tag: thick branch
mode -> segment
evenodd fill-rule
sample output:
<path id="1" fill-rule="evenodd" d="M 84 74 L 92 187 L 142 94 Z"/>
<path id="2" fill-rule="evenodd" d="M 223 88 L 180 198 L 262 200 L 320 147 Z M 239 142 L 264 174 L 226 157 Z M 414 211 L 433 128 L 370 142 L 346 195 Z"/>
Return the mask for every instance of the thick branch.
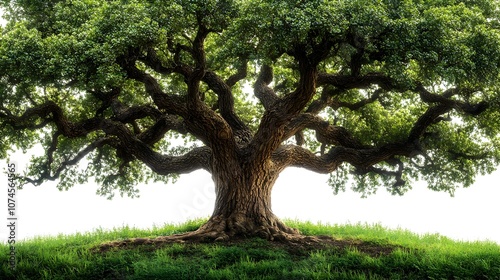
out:
<path id="1" fill-rule="evenodd" d="M 191 54 L 196 64 L 191 74 L 187 78 L 187 87 L 188 85 L 187 100 L 188 104 L 187 105 L 189 110 L 198 110 L 201 105 L 200 90 L 200 83 L 204 76 L 206 72 L 206 56 L 204 46 L 204 42 L 206 38 L 210 31 L 203 25 L 199 24 L 198 30 L 194 40 L 192 44 L 192 50 Z"/>
<path id="2" fill-rule="evenodd" d="M 377 148 L 357 149 L 338 146 L 334 147 L 327 153 L 319 156 L 304 148 L 293 145 L 286 145 L 282 146 L 273 153 L 273 161 L 283 169 L 289 166 L 301 167 L 319 173 L 330 173 L 334 171 L 343 163 L 348 163 L 361 170 L 365 170 L 371 168 L 376 164 L 382 162 L 394 163 L 394 156 L 403 156 L 410 157 L 420 152 L 415 145 L 403 143 L 393 143 Z"/>
<path id="3" fill-rule="evenodd" d="M 368 148 L 360 143 L 354 136 L 341 126 L 331 125 L 320 117 L 309 113 L 304 113 L 291 120 L 289 124 L 286 127 L 286 132 L 283 137 L 282 141 L 287 139 L 298 132 L 308 128 L 316 131 L 317 141 L 323 144 L 336 145 L 352 148 Z"/>
<path id="4" fill-rule="evenodd" d="M 162 117 L 152 126 L 138 135 L 137 134 L 137 138 L 144 143 L 150 146 L 162 139 L 168 131 L 173 130 L 180 133 L 184 134 L 188 133 L 187 132 L 183 121 L 179 120 L 176 116 L 166 115 Z"/>
<path id="5" fill-rule="evenodd" d="M 269 110 L 276 102 L 280 98 L 276 94 L 268 85 L 272 82 L 273 78 L 273 71 L 271 67 L 267 65 L 262 65 L 259 75 L 254 85 L 254 94 L 260 101 L 266 110 Z"/>
<path id="6" fill-rule="evenodd" d="M 218 107 L 221 115 L 232 128 L 236 131 L 242 130 L 249 131 L 248 127 L 244 123 L 236 114 L 234 110 L 234 97 L 230 86 L 219 77 L 218 75 L 211 71 L 207 71 L 203 79 L 203 81 L 217 94 L 218 98 Z"/>
<path id="7" fill-rule="evenodd" d="M 440 120 L 440 116 L 452 110 L 452 107 L 444 105 L 439 105 L 430 108 L 421 116 L 413 126 L 409 134 L 408 142 L 412 142 L 419 141 L 420 137 L 422 137 L 428 127 L 433 124 Z"/>
<path id="8" fill-rule="evenodd" d="M 418 86 L 417 89 L 423 102 L 437 104 L 428 109 L 417 121 L 410 132 L 408 139 L 409 142 L 416 141 L 421 137 L 422 137 L 426 130 L 429 126 L 443 120 L 442 115 L 447 113 L 454 109 L 460 112 L 472 115 L 478 115 L 488 108 L 488 104 L 484 101 L 476 104 L 472 104 L 450 99 L 453 96 L 460 93 L 460 89 L 450 89 L 446 91 L 441 95 L 431 93 L 422 86 Z"/>
<path id="9" fill-rule="evenodd" d="M 316 65 L 311 65 L 306 56 L 299 58 L 299 68 L 300 78 L 296 90 L 277 100 L 270 104 L 263 116 L 258 130 L 250 146 L 252 158 L 256 164 L 260 164 L 271 156 L 272 152 L 279 147 L 286 132 L 285 128 L 288 122 L 295 116 L 300 113 L 315 94 L 316 76 Z M 269 67 L 266 71 L 265 67 L 260 76 L 261 84 L 266 85 L 271 81 L 272 76 Z"/>
<path id="10" fill-rule="evenodd" d="M 478 115 L 487 109 L 489 105 L 485 100 L 476 104 L 473 104 L 456 100 L 450 99 L 452 96 L 457 95 L 463 93 L 469 93 L 474 91 L 470 89 L 462 89 L 452 88 L 444 92 L 442 95 L 434 94 L 428 91 L 421 85 L 419 85 L 416 90 L 420 95 L 422 101 L 428 103 L 437 103 L 441 105 L 441 106 L 445 106 L 451 109 L 455 109 L 461 112 L 474 116 Z"/>
<path id="11" fill-rule="evenodd" d="M 284 97 L 282 102 L 279 105 L 282 112 L 286 115 L 295 115 L 302 111 L 305 107 L 311 100 L 316 93 L 317 65 L 315 64 L 310 64 L 307 57 L 302 57 L 299 61 L 299 73 L 300 77 L 299 79 L 297 88 L 292 92 Z"/>
<path id="12" fill-rule="evenodd" d="M 237 82 L 246 76 L 246 62 L 239 68 L 237 73 L 229 78 L 227 82 L 223 81 L 218 75 L 213 72 L 205 70 L 206 64 L 204 45 L 204 40 L 210 31 L 200 25 L 196 37 L 192 42 L 193 47 L 189 48 L 188 52 L 195 60 L 197 65 L 195 68 L 184 65 L 179 61 L 173 61 L 173 67 L 169 68 L 163 66 L 162 62 L 158 57 L 154 49 L 149 49 L 146 57 L 141 59 L 145 64 L 149 66 L 154 70 L 162 74 L 166 74 L 177 73 L 183 75 L 188 85 L 188 98 L 189 114 L 199 114 L 193 118 L 198 119 L 208 115 L 213 115 L 202 105 L 199 87 L 199 82 L 204 81 L 219 97 L 218 104 L 221 115 L 229 125 L 240 138 L 248 138 L 249 130 L 234 112 L 234 98 L 231 91 L 231 87 Z M 178 47 L 172 50 L 175 54 L 187 49 Z M 213 131 L 213 128 L 208 128 L 207 132 Z M 198 135 L 202 134 L 202 131 L 198 131 Z M 227 131 L 222 134 L 230 134 Z"/>
<path id="13" fill-rule="evenodd" d="M 127 107 L 122 104 L 117 100 L 113 100 L 111 107 L 113 108 L 114 114 L 113 119 L 119 121 L 123 123 L 131 123 L 135 120 L 144 118 L 149 117 L 156 120 L 162 117 L 162 113 L 158 110 L 150 106 L 146 105 L 141 105 L 137 106 Z"/>
<path id="14" fill-rule="evenodd" d="M 166 175 L 174 173 L 179 174 L 188 173 L 201 168 L 208 170 L 211 170 L 210 163 L 211 149 L 205 147 L 195 148 L 184 155 L 180 156 L 173 156 L 163 155 L 154 151 L 145 143 L 136 138 L 123 124 L 107 120 L 103 122 L 102 127 L 103 131 L 118 138 L 120 142 L 119 147 L 145 164 L 155 172 L 162 175 Z"/>
<path id="15" fill-rule="evenodd" d="M 8 109 L 3 108 L 4 113 L 0 116 L 4 120 L 3 124 L 8 124 L 16 130 L 29 129 L 35 129 L 43 127 L 51 122 L 54 122 L 61 134 L 67 137 L 81 137 L 86 135 L 91 132 L 96 130 L 100 121 L 98 118 L 92 118 L 76 123 L 69 121 L 59 106 L 52 101 L 48 101 L 42 105 L 27 109 L 21 116 L 15 116 Z M 39 118 L 43 121 L 39 124 L 35 124 L 35 118 Z"/>
<path id="16" fill-rule="evenodd" d="M 149 74 L 139 69 L 135 66 L 134 58 L 122 58 L 122 67 L 126 70 L 129 77 L 143 83 L 158 108 L 166 110 L 167 113 L 180 116 L 184 119 L 185 129 L 212 149 L 220 150 L 225 155 L 230 154 L 234 154 L 235 148 L 235 143 L 232 130 L 227 122 L 202 102 L 200 96 L 200 83 L 204 78 L 206 74 L 205 56 L 203 42 L 209 31 L 201 26 L 194 41 L 191 54 L 195 60 L 197 65 L 193 70 L 185 73 L 185 81 L 188 88 L 187 93 L 183 96 L 177 96 L 165 94 L 161 89 L 157 80 Z M 154 55 L 152 50 L 150 50 L 150 58 L 146 60 L 157 68 L 162 69 L 161 63 Z"/>
<path id="17" fill-rule="evenodd" d="M 193 48 L 192 55 L 196 63 L 196 68 L 205 70 L 206 66 L 206 56 L 204 47 L 204 43 L 206 38 L 210 32 L 210 30 L 206 28 L 203 24 L 199 24 L 198 30 L 196 35 L 193 41 Z"/>
<path id="18" fill-rule="evenodd" d="M 117 96 L 121 93 L 121 89 L 119 88 L 113 88 L 112 90 L 108 92 L 96 91 L 91 91 L 90 93 L 95 97 L 101 101 L 101 106 L 96 111 L 95 116 L 98 117 L 102 117 L 102 116 L 106 109 L 108 109 L 112 104 L 113 100 L 115 100 Z"/>
<path id="19" fill-rule="evenodd" d="M 172 62 L 173 67 L 168 67 L 164 66 L 162 62 L 158 56 L 156 51 L 149 47 L 146 57 L 142 57 L 139 59 L 153 70 L 161 74 L 168 75 L 174 73 L 181 74 L 185 79 L 193 72 L 192 67 L 187 66 L 180 63 L 180 61 L 176 61 Z M 182 49 L 178 48 L 174 52 L 174 56 L 179 53 Z"/>
<path id="20" fill-rule="evenodd" d="M 38 179 L 25 178 L 30 183 L 39 184 L 46 180 L 56 180 L 66 168 L 76 164 L 88 154 L 97 148 L 105 145 L 109 145 L 115 148 L 129 160 L 136 158 L 143 162 L 159 174 L 185 173 L 202 168 L 209 170 L 210 166 L 209 160 L 211 152 L 210 148 L 197 148 L 186 154 L 178 157 L 162 155 L 153 151 L 149 146 L 157 142 L 168 130 L 173 129 L 181 132 L 185 132 L 182 121 L 173 116 L 167 115 L 160 117 L 156 124 L 140 134 L 136 136 L 126 128 L 125 124 L 114 120 L 91 119 L 76 123 L 69 121 L 59 106 L 51 101 L 34 108 L 29 109 L 20 117 L 12 115 L 8 110 L 2 115 L 3 119 L 15 129 L 33 128 L 33 118 L 37 117 L 56 124 L 57 130 L 53 136 L 53 140 L 47 151 L 47 162 L 44 170 Z M 95 141 L 79 152 L 73 158 L 65 160 L 55 171 L 52 167 L 54 160 L 54 155 L 58 147 L 58 137 L 62 136 L 71 138 L 84 137 L 89 133 L 97 130 L 101 130 L 119 139 L 118 143 L 110 137 L 102 138 Z M 159 112 L 146 106 L 138 106 L 129 108 L 123 112 L 121 121 L 129 121 L 152 113 L 155 117 Z"/>
<path id="21" fill-rule="evenodd" d="M 159 84 L 155 78 L 145 72 L 138 69 L 135 65 L 131 64 L 122 65 L 130 78 L 143 83 L 145 86 L 146 92 L 150 95 L 154 102 L 156 106 L 160 109 L 164 109 L 168 113 L 185 117 L 189 116 L 188 110 L 185 105 L 183 99 L 179 96 L 169 95 L 163 92 Z"/>
<path id="22" fill-rule="evenodd" d="M 280 147 L 273 153 L 272 158 L 273 162 L 282 170 L 287 167 L 292 166 L 304 168 L 309 170 L 315 172 L 322 174 L 327 174 L 332 172 L 336 170 L 341 162 L 333 161 L 328 161 L 325 156 L 318 156 L 313 153 L 307 149 L 299 146 L 291 145 L 284 145 Z"/>
<path id="23" fill-rule="evenodd" d="M 246 60 L 242 62 L 242 63 L 238 68 L 236 73 L 232 75 L 225 81 L 228 86 L 231 87 L 232 87 L 237 83 L 247 77 L 247 66 L 248 62 Z"/>

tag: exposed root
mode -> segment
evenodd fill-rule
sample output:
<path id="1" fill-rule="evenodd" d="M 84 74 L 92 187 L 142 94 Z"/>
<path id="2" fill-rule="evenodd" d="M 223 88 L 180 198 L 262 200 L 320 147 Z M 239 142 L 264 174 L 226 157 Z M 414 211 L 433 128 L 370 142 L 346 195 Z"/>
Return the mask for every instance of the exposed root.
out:
<path id="1" fill-rule="evenodd" d="M 212 230 L 208 231 L 199 229 L 195 231 L 167 236 L 163 236 L 152 238 L 134 238 L 117 241 L 114 241 L 102 244 L 96 249 L 102 252 L 108 251 L 113 248 L 124 248 L 145 245 L 161 246 L 162 244 L 179 243 L 208 243 L 215 242 L 225 243 L 233 241 L 245 239 L 253 236 L 247 235 L 244 236 L 240 235 L 229 234 L 225 232 L 220 232 Z M 298 233 L 275 232 L 274 234 L 269 234 L 270 230 L 268 229 L 262 231 L 258 231 L 255 236 L 263 237 L 265 235 L 268 240 L 292 245 L 293 244 L 304 244 L 321 243 L 321 239 L 314 236 L 305 236 Z"/>
<path id="2" fill-rule="evenodd" d="M 287 226 L 277 219 L 266 219 L 260 220 L 258 225 L 252 220 L 246 219 L 240 215 L 232 215 L 231 218 L 222 219 L 221 217 L 213 217 L 198 229 L 195 231 L 167 236 L 162 236 L 154 238 L 135 238 L 111 242 L 100 245 L 98 251 L 106 251 L 112 248 L 123 247 L 131 247 L 139 245 L 159 245 L 165 243 L 198 243 L 221 242 L 227 242 L 233 240 L 254 237 L 258 237 L 272 241 L 277 241 L 287 243 L 321 242 L 317 237 L 303 235 L 296 229 Z"/>
<path id="3" fill-rule="evenodd" d="M 217 216 L 211 218 L 203 225 L 195 231 L 167 236 L 162 236 L 154 238 L 134 238 L 102 244 L 94 249 L 98 252 L 106 252 L 112 250 L 123 248 L 132 248 L 140 246 L 154 250 L 167 244 L 178 243 L 190 244 L 219 242 L 227 245 L 238 243 L 252 237 L 258 237 L 272 241 L 269 244 L 274 247 L 283 248 L 293 253 L 330 248 L 344 249 L 353 247 L 360 251 L 368 254 L 372 256 L 376 256 L 388 254 L 393 251 L 395 247 L 387 246 L 382 246 L 358 240 L 340 240 L 327 236 L 303 236 L 298 230 L 288 227 L 273 215 L 269 215 L 265 218 L 261 217 L 251 219 L 244 215 L 233 214 L 229 217 Z"/>
<path id="4" fill-rule="evenodd" d="M 252 219 L 243 214 L 234 213 L 229 217 L 217 216 L 213 217 L 192 234 L 196 236 L 202 235 L 214 241 L 226 241 L 236 236 L 250 237 L 257 236 L 271 241 L 277 239 L 287 239 L 292 236 L 299 236 L 300 232 L 296 229 L 287 226 L 272 215 L 265 217 L 260 217 L 257 219 Z"/>
<path id="5" fill-rule="evenodd" d="M 298 234 L 284 234 L 277 238 L 273 241 L 265 244 L 272 248 L 283 249 L 296 256 L 307 256 L 310 252 L 327 249 L 342 250 L 349 248 L 356 248 L 357 251 L 362 252 L 373 257 L 391 254 L 396 248 L 405 249 L 398 246 L 384 245 L 357 240 L 350 239 L 344 240 L 332 238 L 331 236 L 305 236 Z M 204 232 L 194 231 L 194 232 L 154 238 L 136 238 L 102 244 L 92 251 L 102 253 L 112 250 L 114 250 L 140 247 L 143 250 L 155 250 L 169 244 L 178 243 L 189 244 L 205 243 L 216 240 L 220 243 L 226 246 L 230 246 L 244 242 L 248 239 L 242 236 L 229 238 L 227 234 L 223 236 L 219 236 L 214 232 Z"/>

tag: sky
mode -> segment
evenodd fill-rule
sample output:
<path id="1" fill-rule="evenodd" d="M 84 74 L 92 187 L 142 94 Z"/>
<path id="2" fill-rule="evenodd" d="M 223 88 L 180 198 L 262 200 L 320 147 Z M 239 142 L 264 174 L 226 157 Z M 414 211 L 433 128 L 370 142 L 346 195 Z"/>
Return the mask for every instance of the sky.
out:
<path id="1" fill-rule="evenodd" d="M 419 234 L 436 233 L 458 240 L 488 240 L 500 243 L 500 227 L 497 222 L 500 211 L 500 171 L 479 178 L 471 188 L 457 190 L 453 198 L 447 194 L 428 190 L 423 182 L 414 183 L 413 189 L 403 196 L 392 196 L 382 189 L 377 194 L 364 199 L 357 193 L 349 191 L 334 196 L 331 188 L 326 183 L 328 177 L 297 168 L 289 168 L 282 173 L 275 186 L 272 195 L 273 211 L 279 217 L 334 224 L 359 223 L 380 224 L 389 228 L 398 228 L 407 229 Z M 149 228 L 155 225 L 160 226 L 166 223 L 180 223 L 189 219 L 211 216 L 215 199 L 214 188 L 210 175 L 204 171 L 198 171 L 182 176 L 176 184 L 152 184 L 139 186 L 141 197 L 134 199 L 116 196 L 112 201 L 96 195 L 97 185 L 92 183 L 76 186 L 67 191 L 58 191 L 53 183 L 47 183 L 37 187 L 29 185 L 17 192 L 16 200 L 17 224 L 16 240 L 28 239 L 37 236 L 51 236 L 91 231 L 98 228 L 110 229 L 127 225 L 142 228 Z M 2 172 L 0 178 L 0 212 L 4 213 L 0 218 L 7 224 L 7 176 Z M 18 171 L 23 170 L 28 159 L 27 155 L 17 154 L 14 157 L 19 166 Z M 0 230 L 0 241 L 5 242 L 8 237 L 8 228 L 4 225 Z M 8 164 L 4 161 L 0 161 L 0 171 Z"/>

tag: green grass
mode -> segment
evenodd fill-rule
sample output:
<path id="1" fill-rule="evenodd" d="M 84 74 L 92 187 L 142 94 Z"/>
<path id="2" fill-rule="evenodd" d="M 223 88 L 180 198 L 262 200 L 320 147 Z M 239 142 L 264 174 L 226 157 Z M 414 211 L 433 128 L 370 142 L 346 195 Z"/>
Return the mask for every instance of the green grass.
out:
<path id="1" fill-rule="evenodd" d="M 490 242 L 459 242 L 437 235 L 428 235 L 420 236 L 404 230 L 389 230 L 379 225 L 329 225 L 295 221 L 287 221 L 288 225 L 299 228 L 302 233 L 309 235 L 329 235 L 353 245 L 348 247 L 310 250 L 274 245 L 265 240 L 254 238 L 241 243 L 223 244 L 170 244 L 157 248 L 147 245 L 124 249 L 115 249 L 102 253 L 91 249 L 104 242 L 135 237 L 151 237 L 182 232 L 195 229 L 202 224 L 204 220 L 196 220 L 180 225 L 167 225 L 149 230 L 143 230 L 126 227 L 109 231 L 100 230 L 90 233 L 54 237 L 38 238 L 17 243 L 16 248 L 17 266 L 15 271 L 10 270 L 8 261 L 9 249 L 6 244 L 0 245 L 0 279 L 185 279 L 500 279 L 500 245 Z M 360 243 L 382 248 L 393 247 L 393 252 L 382 255 L 365 254 L 362 247 L 355 245 Z"/>

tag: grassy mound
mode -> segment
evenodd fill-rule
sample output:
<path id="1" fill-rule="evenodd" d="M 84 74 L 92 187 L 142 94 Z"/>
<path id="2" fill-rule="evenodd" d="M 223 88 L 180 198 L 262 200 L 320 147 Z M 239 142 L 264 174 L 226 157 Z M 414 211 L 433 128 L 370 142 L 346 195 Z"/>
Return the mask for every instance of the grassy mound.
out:
<path id="1" fill-rule="evenodd" d="M 98 230 L 90 233 L 34 239 L 16 243 L 17 266 L 14 272 L 9 267 L 10 248 L 4 244 L 0 246 L 0 279 L 183 279 L 500 279 L 500 245 L 488 242 L 457 242 L 438 235 L 428 235 L 420 236 L 404 230 L 389 230 L 381 226 L 351 225 L 325 225 L 294 221 L 287 221 L 287 225 L 298 228 L 303 234 L 318 236 L 322 240 L 331 240 L 323 243 L 293 244 L 267 241 L 259 238 L 234 240 L 222 243 L 163 244 L 159 246 L 149 244 L 110 248 L 104 251 L 95 249 L 109 241 L 160 236 L 194 230 L 205 221 L 198 220 L 179 225 L 167 225 L 149 230 L 142 230 L 126 227 L 109 231 Z"/>

